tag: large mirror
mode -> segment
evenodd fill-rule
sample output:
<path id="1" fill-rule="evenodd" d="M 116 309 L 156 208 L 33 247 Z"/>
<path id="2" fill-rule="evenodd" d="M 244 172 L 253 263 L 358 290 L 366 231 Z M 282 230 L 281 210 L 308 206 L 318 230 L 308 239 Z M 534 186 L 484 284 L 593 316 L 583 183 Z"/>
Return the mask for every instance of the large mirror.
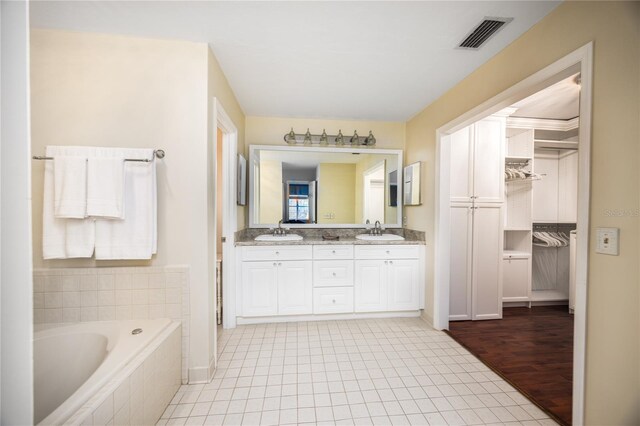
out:
<path id="1" fill-rule="evenodd" d="M 250 194 L 249 201 L 250 227 L 273 227 L 281 220 L 288 227 L 365 227 L 368 220 L 371 225 L 378 221 L 387 227 L 401 227 L 402 207 L 402 151 L 364 148 L 345 148 L 266 146 L 251 145 L 250 149 L 249 186 Z"/>

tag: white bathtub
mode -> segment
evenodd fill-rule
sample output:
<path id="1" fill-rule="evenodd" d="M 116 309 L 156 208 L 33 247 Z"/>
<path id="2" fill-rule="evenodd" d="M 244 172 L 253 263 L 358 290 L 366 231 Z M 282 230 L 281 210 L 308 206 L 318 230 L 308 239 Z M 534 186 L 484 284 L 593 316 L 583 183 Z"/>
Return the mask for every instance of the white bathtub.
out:
<path id="1" fill-rule="evenodd" d="M 50 327 L 36 331 L 34 335 L 34 382 L 35 396 L 34 421 L 44 425 L 65 423 L 82 408 L 90 414 L 93 410 L 86 404 L 108 384 L 116 385 L 113 382 L 129 363 L 135 360 L 141 364 L 138 355 L 156 341 L 170 329 L 180 328 L 178 324 L 168 319 L 145 320 L 90 322 Z M 143 329 L 140 334 L 132 334 L 133 329 Z"/>

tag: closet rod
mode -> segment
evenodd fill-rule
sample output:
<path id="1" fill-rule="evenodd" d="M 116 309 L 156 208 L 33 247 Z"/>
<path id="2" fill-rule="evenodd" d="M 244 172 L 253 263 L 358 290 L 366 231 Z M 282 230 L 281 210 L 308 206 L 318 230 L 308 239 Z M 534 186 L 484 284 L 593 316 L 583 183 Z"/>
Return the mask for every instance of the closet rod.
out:
<path id="1" fill-rule="evenodd" d="M 157 149 L 152 152 L 154 153 L 153 154 L 154 158 L 150 159 L 124 159 L 124 161 L 129 162 L 150 162 L 154 161 L 155 158 L 161 159 L 165 157 L 165 151 L 161 149 Z M 33 156 L 32 159 L 35 160 L 53 160 L 53 157 L 41 156 Z"/>

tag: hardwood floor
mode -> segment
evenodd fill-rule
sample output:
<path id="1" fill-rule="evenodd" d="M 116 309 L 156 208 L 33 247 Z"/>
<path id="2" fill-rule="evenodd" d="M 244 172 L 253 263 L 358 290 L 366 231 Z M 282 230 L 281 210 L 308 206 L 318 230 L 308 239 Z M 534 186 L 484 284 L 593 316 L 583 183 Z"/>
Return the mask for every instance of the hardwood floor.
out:
<path id="1" fill-rule="evenodd" d="M 566 306 L 547 306 L 528 308 L 504 308 L 502 320 L 474 321 L 461 321 L 451 322 L 449 333 L 453 338 L 531 399 L 535 403 L 561 423 L 567 425 L 571 425 L 572 393 L 573 322 L 573 315 L 568 314 Z"/>

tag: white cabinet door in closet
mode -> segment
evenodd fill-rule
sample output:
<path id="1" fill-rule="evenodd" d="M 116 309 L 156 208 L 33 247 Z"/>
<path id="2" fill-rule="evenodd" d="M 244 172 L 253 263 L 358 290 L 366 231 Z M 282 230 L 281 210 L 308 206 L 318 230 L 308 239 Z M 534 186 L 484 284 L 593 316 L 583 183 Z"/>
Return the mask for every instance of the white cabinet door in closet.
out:
<path id="1" fill-rule="evenodd" d="M 505 119 L 500 117 L 489 117 L 474 124 L 473 173 L 473 193 L 476 202 L 502 202 L 504 190 L 504 158 L 505 136 Z"/>
<path id="2" fill-rule="evenodd" d="M 503 280 L 502 269 L 503 236 L 501 231 L 502 217 L 502 205 L 487 203 L 473 208 L 473 257 L 472 262 L 473 266 L 472 279 L 472 320 L 497 319 L 502 318 L 502 284 Z"/>
<path id="3" fill-rule="evenodd" d="M 400 259 L 402 260 L 388 260 L 388 303 L 387 307 L 389 311 L 415 310 L 419 309 L 418 265 L 418 260 Z"/>
<path id="4" fill-rule="evenodd" d="M 242 262 L 242 298 L 243 302 L 242 307 L 243 311 L 241 315 L 247 317 L 254 316 L 261 316 L 276 315 L 278 312 L 278 298 L 277 269 L 276 262 L 266 261 L 258 262 Z"/>
<path id="5" fill-rule="evenodd" d="M 508 302 L 529 301 L 529 291 L 531 287 L 531 271 L 529 258 L 524 258 L 508 257 L 503 260 L 503 302 Z"/>
<path id="6" fill-rule="evenodd" d="M 387 285 L 387 270 L 384 260 L 355 260 L 355 312 L 366 312 L 383 311 L 387 310 L 387 302 L 388 298 Z"/>
<path id="7" fill-rule="evenodd" d="M 472 267 L 471 263 L 472 243 L 472 229 L 473 207 L 467 204 L 452 204 L 450 210 L 450 278 L 449 319 L 453 321 L 458 320 L 471 320 L 471 275 Z"/>
<path id="8" fill-rule="evenodd" d="M 451 135 L 450 140 L 450 198 L 451 202 L 468 202 L 472 201 L 473 191 L 473 176 L 472 172 L 473 164 L 472 133 L 473 126 L 468 126 Z"/>
<path id="9" fill-rule="evenodd" d="M 313 313 L 313 297 L 312 274 L 312 261 L 283 261 L 278 263 L 278 312 L 280 315 L 309 314 Z"/>

